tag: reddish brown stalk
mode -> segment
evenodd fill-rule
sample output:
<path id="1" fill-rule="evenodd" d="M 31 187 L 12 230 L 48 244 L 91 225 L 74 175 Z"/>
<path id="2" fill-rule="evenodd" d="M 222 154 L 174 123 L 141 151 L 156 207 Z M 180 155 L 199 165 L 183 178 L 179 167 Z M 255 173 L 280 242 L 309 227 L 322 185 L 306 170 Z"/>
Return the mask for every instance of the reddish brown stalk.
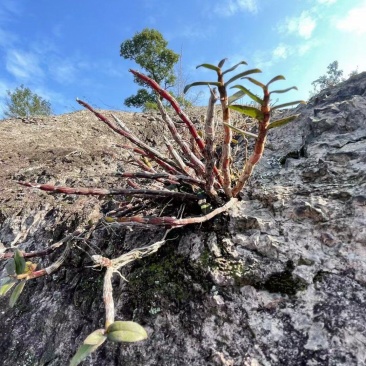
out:
<path id="1" fill-rule="evenodd" d="M 130 69 L 130 71 L 137 77 L 145 82 L 151 87 L 160 95 L 165 99 L 171 104 L 173 108 L 181 119 L 187 126 L 191 134 L 194 138 L 200 149 L 202 153 L 203 152 L 205 145 L 203 141 L 200 136 L 199 136 L 195 127 L 188 117 L 181 109 L 178 103 L 167 91 L 160 87 L 160 85 L 150 78 L 143 74 L 137 71 Z M 214 172 L 221 186 L 222 184 L 222 180 L 216 167 L 215 166 Z"/>
<path id="2" fill-rule="evenodd" d="M 114 146 L 129 150 L 131 150 L 143 156 L 148 156 L 149 154 L 143 150 L 135 147 L 124 144 L 114 144 Z"/>
<path id="3" fill-rule="evenodd" d="M 125 217 L 117 218 L 119 219 L 108 218 L 108 222 L 113 222 L 113 221 L 121 223 L 133 223 L 145 225 L 153 225 L 162 226 L 177 227 L 184 226 L 189 224 L 193 224 L 202 223 L 211 219 L 217 215 L 228 210 L 235 203 L 238 201 L 236 198 L 231 198 L 225 205 L 214 210 L 208 214 L 203 216 L 195 217 L 191 217 L 182 219 L 178 219 L 174 217 L 143 217 L 139 216 Z"/>
<path id="4" fill-rule="evenodd" d="M 116 147 L 120 147 L 125 149 L 132 150 L 137 153 L 144 157 L 147 157 L 153 160 L 164 169 L 164 170 L 173 174 L 177 171 L 175 168 L 163 161 L 158 158 L 152 154 L 141 149 L 127 145 L 125 145 L 115 144 Z"/>
<path id="5" fill-rule="evenodd" d="M 166 171 L 171 174 L 179 174 L 183 173 L 177 168 L 179 167 L 173 167 L 169 164 L 162 160 L 157 157 L 156 157 L 151 154 L 146 155 L 153 160 L 158 164 Z"/>
<path id="6" fill-rule="evenodd" d="M 197 158 L 201 159 L 205 158 L 204 157 L 197 145 L 193 136 L 191 136 L 190 141 L 191 149 L 194 155 L 198 157 Z"/>
<path id="7" fill-rule="evenodd" d="M 62 265 L 66 259 L 71 249 L 71 245 L 68 241 L 66 248 L 65 249 L 58 259 L 48 267 L 33 272 L 29 275 L 29 279 L 32 279 L 51 274 L 58 270 Z"/>
<path id="8" fill-rule="evenodd" d="M 130 179 L 127 179 L 126 181 L 128 185 L 132 188 L 136 190 L 141 189 L 141 185 L 140 187 L 137 183 Z"/>
<path id="9" fill-rule="evenodd" d="M 204 174 L 204 169 L 205 169 L 204 165 L 191 150 L 186 142 L 182 140 L 182 139 L 177 130 L 175 125 L 167 113 L 161 101 L 157 98 L 157 103 L 163 119 L 172 135 L 172 136 L 178 145 L 181 149 L 186 159 L 191 162 L 197 174 L 202 177 Z M 186 172 L 187 174 L 191 174 L 187 171 Z"/>
<path id="10" fill-rule="evenodd" d="M 236 185 L 232 191 L 233 196 L 236 197 L 242 189 L 250 177 L 253 171 L 254 167 L 262 157 L 266 141 L 267 134 L 270 121 L 270 106 L 269 95 L 268 90 L 264 90 L 264 101 L 263 105 L 261 109 L 264 115 L 263 120 L 259 121 L 258 136 L 255 143 L 254 150 L 252 154 L 246 162 Z"/>
<path id="11" fill-rule="evenodd" d="M 87 188 L 82 188 L 78 187 L 74 188 L 71 187 L 57 186 L 46 184 L 39 184 L 27 182 L 17 182 L 24 186 L 35 188 L 45 191 L 68 194 L 85 195 L 120 195 L 143 196 L 148 196 L 169 197 L 183 200 L 186 199 L 190 199 L 197 200 L 197 195 L 183 192 L 167 191 L 158 190 L 138 189 L 113 189 Z"/>
<path id="12" fill-rule="evenodd" d="M 130 69 L 129 71 L 137 77 L 145 82 L 151 87 L 160 95 L 170 103 L 178 115 L 187 126 L 191 134 L 195 139 L 197 143 L 201 150 L 205 149 L 204 148 L 204 143 L 200 136 L 199 136 L 195 127 L 188 117 L 181 109 L 177 101 L 165 90 L 161 88 L 159 84 L 150 78 L 143 74 L 137 71 Z"/>
<path id="13" fill-rule="evenodd" d="M 145 172 L 126 172 L 118 174 L 123 177 L 137 178 L 152 179 L 161 179 L 161 178 L 169 181 L 169 183 L 174 184 L 180 184 L 184 182 L 202 187 L 203 187 L 204 183 L 204 182 L 195 178 L 183 175 L 172 175 L 165 173 L 157 173 L 153 174 Z"/>
<path id="14" fill-rule="evenodd" d="M 211 94 L 207 111 L 205 126 L 205 146 L 204 155 L 206 162 L 205 186 L 205 190 L 209 195 L 213 197 L 217 197 L 217 193 L 214 187 L 214 175 L 213 170 L 215 165 L 214 142 L 215 135 L 214 120 L 214 107 L 216 102 L 218 98 L 216 93 L 216 89 L 210 90 Z"/>
<path id="15" fill-rule="evenodd" d="M 152 148 L 148 145 L 143 142 L 131 133 L 122 128 L 118 127 L 107 118 L 100 113 L 94 110 L 90 105 L 85 102 L 81 100 L 77 99 L 78 103 L 95 114 L 100 120 L 109 126 L 112 130 L 128 139 L 134 144 L 145 151 L 148 152 L 160 160 L 164 162 L 170 166 L 169 172 L 175 174 L 179 174 L 178 170 L 177 170 L 173 161 L 167 158 L 156 150 Z"/>
<path id="16" fill-rule="evenodd" d="M 150 165 L 149 165 L 144 161 L 140 159 L 138 159 L 131 154 L 130 153 L 130 158 L 143 170 L 152 173 L 156 173 L 155 169 Z"/>
<path id="17" fill-rule="evenodd" d="M 220 164 L 223 178 L 223 188 L 225 193 L 228 197 L 232 197 L 231 186 L 231 173 L 230 169 L 231 161 L 231 148 L 230 144 L 232 139 L 232 132 L 230 128 L 223 124 L 224 132 L 224 138 L 222 146 L 222 152 Z M 221 84 L 218 88 L 220 96 L 220 100 L 222 108 L 223 119 L 223 123 L 230 123 L 230 111 L 228 107 L 228 98 L 226 88 L 224 84 L 223 75 L 221 69 L 218 72 L 218 82 Z"/>
<path id="18" fill-rule="evenodd" d="M 144 171 L 150 173 L 155 174 L 157 173 L 156 170 L 143 161 L 138 159 L 131 155 L 130 157 L 137 163 L 137 165 L 141 167 Z M 161 178 L 156 178 L 158 181 L 164 184 L 177 184 L 180 182 L 175 181 L 160 179 Z M 132 178 L 137 177 L 135 174 L 137 173 L 118 173 L 119 176 L 126 177 L 130 177 Z M 168 173 L 163 173 L 166 174 Z"/>

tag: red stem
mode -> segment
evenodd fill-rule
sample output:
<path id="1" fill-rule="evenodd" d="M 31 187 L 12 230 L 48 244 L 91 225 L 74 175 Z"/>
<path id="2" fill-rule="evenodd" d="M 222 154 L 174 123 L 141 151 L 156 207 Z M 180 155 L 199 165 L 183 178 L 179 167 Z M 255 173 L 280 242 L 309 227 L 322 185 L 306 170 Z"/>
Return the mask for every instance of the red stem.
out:
<path id="1" fill-rule="evenodd" d="M 195 140 L 201 151 L 203 153 L 205 145 L 203 141 L 197 132 L 193 124 L 187 116 L 181 109 L 178 103 L 167 91 L 160 87 L 160 85 L 150 78 L 143 74 L 137 71 L 130 69 L 129 71 L 137 77 L 145 82 L 151 87 L 160 95 L 169 102 L 178 115 L 187 126 L 191 134 Z M 214 167 L 214 172 L 217 179 L 222 186 L 222 180 L 218 171 L 216 167 Z"/>
<path id="2" fill-rule="evenodd" d="M 71 187 L 57 186 L 46 184 L 39 184 L 27 182 L 17 182 L 24 186 L 35 188 L 45 191 L 67 194 L 88 195 L 120 195 L 143 196 L 148 196 L 169 197 L 183 199 L 181 200 L 188 199 L 198 200 L 197 195 L 183 192 L 167 191 L 158 190 L 138 189 L 113 189 L 87 188 L 82 188 L 78 187 L 74 188 Z"/>
<path id="3" fill-rule="evenodd" d="M 77 99 L 78 103 L 95 114 L 100 120 L 109 126 L 112 130 L 128 139 L 137 146 L 150 154 L 166 164 L 167 168 L 169 165 L 169 172 L 175 174 L 179 174 L 179 173 L 175 166 L 175 163 L 169 159 L 165 157 L 157 151 L 141 141 L 135 136 L 129 132 L 122 129 L 118 127 L 107 118 L 98 112 L 93 109 L 90 105 L 85 102 L 81 100 Z"/>

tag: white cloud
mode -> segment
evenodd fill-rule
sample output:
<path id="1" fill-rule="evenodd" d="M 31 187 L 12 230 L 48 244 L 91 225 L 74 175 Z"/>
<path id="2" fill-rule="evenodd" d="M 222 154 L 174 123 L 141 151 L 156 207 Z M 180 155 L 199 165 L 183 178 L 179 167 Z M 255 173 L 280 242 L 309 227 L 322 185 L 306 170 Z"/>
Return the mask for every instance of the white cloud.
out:
<path id="1" fill-rule="evenodd" d="M 244 12 L 257 13 L 258 11 L 258 5 L 257 0 L 224 0 L 226 1 L 221 1 L 220 4 L 215 7 L 215 12 L 220 15 L 225 16 L 231 16 L 239 12 Z"/>
<path id="2" fill-rule="evenodd" d="M 280 43 L 272 52 L 272 54 L 275 59 L 286 59 L 289 55 L 289 51 L 290 51 L 288 46 L 284 44 Z"/>
<path id="3" fill-rule="evenodd" d="M 312 33 L 316 26 L 316 20 L 307 11 L 303 11 L 299 17 L 287 18 L 284 27 L 283 25 L 279 27 L 280 31 L 284 32 L 293 33 L 298 35 L 306 39 L 308 39 L 311 37 Z"/>
<path id="4" fill-rule="evenodd" d="M 15 78 L 20 79 L 31 79 L 43 77 L 43 72 L 40 66 L 40 62 L 36 54 L 15 49 L 12 49 L 7 52 L 6 59 L 6 68 L 8 72 L 12 74 Z"/>
<path id="5" fill-rule="evenodd" d="M 319 42 L 314 40 L 307 40 L 302 42 L 298 42 L 295 44 L 291 44 L 279 43 L 276 47 L 271 50 L 266 51 L 260 50 L 256 50 L 254 53 L 253 60 L 256 66 L 260 68 L 267 69 L 285 60 L 293 61 L 298 59 L 299 56 L 302 57 L 311 50 L 316 47 L 319 46 Z"/>
<path id="6" fill-rule="evenodd" d="M 339 20 L 336 24 L 337 28 L 343 31 L 354 33 L 358 35 L 366 34 L 366 4 L 362 5 L 354 8 L 350 10 L 344 18 Z"/>

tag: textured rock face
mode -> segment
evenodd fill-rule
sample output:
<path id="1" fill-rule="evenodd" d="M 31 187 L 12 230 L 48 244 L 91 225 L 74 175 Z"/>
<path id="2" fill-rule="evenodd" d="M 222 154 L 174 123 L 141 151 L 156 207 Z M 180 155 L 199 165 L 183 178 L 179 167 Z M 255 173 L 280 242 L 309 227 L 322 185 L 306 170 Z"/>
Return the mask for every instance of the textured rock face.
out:
<path id="1" fill-rule="evenodd" d="M 265 155 L 238 205 L 227 214 L 201 226 L 184 228 L 171 233 L 172 239 L 156 254 L 129 267 L 124 273 L 130 282 L 115 282 L 116 319 L 136 320 L 147 329 L 150 338 L 141 344 L 127 345 L 104 344 L 97 353 L 86 360 L 83 365 L 226 365 L 264 366 L 271 365 L 366 365 L 366 73 L 362 73 L 333 89 L 324 91 L 305 106 L 299 107 L 300 118 L 284 128 L 275 129 L 270 135 Z M 18 305 L 12 311 L 7 308 L 7 299 L 0 298 L 0 363 L 6 365 L 65 365 L 89 333 L 103 325 L 102 274 L 87 267 L 91 262 L 88 256 L 75 249 L 65 267 L 51 277 L 29 282 Z M 2 188 L 5 195 L 0 207 L 0 240 L 6 248 L 15 243 L 22 249 L 39 249 L 58 240 L 90 219 L 97 220 L 106 203 L 94 198 L 61 198 L 15 188 L 10 178 L 18 178 L 20 173 L 27 179 L 35 179 L 40 173 L 24 168 L 33 162 L 26 162 L 17 170 L 7 170 Z M 84 171 L 76 170 L 78 154 L 68 155 L 70 162 L 50 160 L 51 165 L 45 164 L 44 180 L 72 181 L 75 174 L 85 182 L 115 184 L 109 175 L 117 169 L 116 160 L 108 148 L 102 159 L 91 150 Z M 112 231 L 98 225 L 84 248 L 91 254 L 102 252 L 110 256 L 159 240 L 163 234 L 162 230 L 133 229 L 117 229 Z M 112 144 L 117 140 L 111 133 L 106 144 Z M 0 125 L 2 139 L 9 127 Z M 85 149 L 96 136 L 92 137 L 80 146 Z M 13 155 L 21 157 L 21 145 L 18 151 Z"/>

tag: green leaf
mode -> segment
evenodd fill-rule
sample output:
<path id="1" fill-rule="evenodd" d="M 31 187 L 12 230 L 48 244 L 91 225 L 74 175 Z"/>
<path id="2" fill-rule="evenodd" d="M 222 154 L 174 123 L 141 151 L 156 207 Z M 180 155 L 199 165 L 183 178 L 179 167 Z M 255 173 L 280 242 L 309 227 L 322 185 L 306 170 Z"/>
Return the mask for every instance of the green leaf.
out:
<path id="1" fill-rule="evenodd" d="M 17 248 L 14 255 L 15 266 L 15 270 L 17 275 L 24 273 L 25 268 L 26 264 L 25 260 L 22 253 L 21 253 Z"/>
<path id="2" fill-rule="evenodd" d="M 226 70 L 222 73 L 223 75 L 232 71 L 233 71 L 239 66 L 245 64 L 243 65 L 247 65 L 247 62 L 243 61 L 242 61 L 238 63 L 232 67 Z"/>
<path id="3" fill-rule="evenodd" d="M 279 93 L 284 93 L 288 91 L 293 89 L 297 90 L 299 89 L 295 86 L 285 89 L 279 90 L 277 90 L 272 91 L 268 94 Z"/>
<path id="4" fill-rule="evenodd" d="M 232 103 L 246 95 L 246 93 L 240 90 L 239 91 L 235 93 L 231 96 L 228 99 L 228 103 L 229 105 L 232 104 Z"/>
<path id="5" fill-rule="evenodd" d="M 247 79 L 256 85 L 261 87 L 264 91 L 266 88 L 266 86 L 262 83 L 258 81 L 257 80 L 250 77 L 246 77 L 246 79 Z"/>
<path id="6" fill-rule="evenodd" d="M 5 277 L 1 277 L 0 280 L 0 287 L 9 282 L 10 282 L 12 278 L 8 276 L 3 276 Z"/>
<path id="7" fill-rule="evenodd" d="M 266 85 L 267 89 L 269 85 L 274 82 L 280 80 L 285 80 L 285 77 L 283 75 L 279 75 L 275 77 L 270 80 Z"/>
<path id="8" fill-rule="evenodd" d="M 191 87 L 196 86 L 209 85 L 213 85 L 218 87 L 221 86 L 221 83 L 217 82 L 203 81 L 201 82 L 196 82 L 186 85 L 183 92 L 186 93 Z"/>
<path id="9" fill-rule="evenodd" d="M 210 69 L 215 71 L 218 72 L 220 71 L 220 68 L 214 65 L 205 63 L 206 64 L 203 64 L 196 66 L 196 69 L 200 67 L 202 67 Z"/>
<path id="10" fill-rule="evenodd" d="M 23 290 L 26 282 L 27 281 L 23 280 L 16 286 L 10 297 L 9 301 L 9 305 L 10 307 L 14 307 L 15 304 Z"/>
<path id="11" fill-rule="evenodd" d="M 219 68 L 221 69 L 227 59 L 228 58 L 225 58 L 223 59 L 219 62 L 218 67 Z"/>
<path id="12" fill-rule="evenodd" d="M 296 114 L 298 115 L 293 115 L 273 122 L 268 126 L 268 129 L 270 129 L 282 126 L 287 124 L 291 122 L 300 116 L 300 114 Z"/>
<path id="13" fill-rule="evenodd" d="M 5 268 L 7 273 L 11 276 L 15 276 L 16 274 L 15 267 L 15 263 L 14 258 L 10 258 L 7 262 Z"/>
<path id="14" fill-rule="evenodd" d="M 107 338 L 105 335 L 105 330 L 103 329 L 98 329 L 90 334 L 85 340 L 83 344 L 79 348 L 77 352 L 73 357 L 70 362 L 70 366 L 76 366 L 81 362 L 89 355 L 97 349 L 100 345 L 104 343 Z"/>
<path id="15" fill-rule="evenodd" d="M 8 277 L 3 279 L 2 280 L 0 287 L 0 296 L 2 296 L 6 294 L 15 284 L 17 281 L 14 279 L 12 279 Z M 5 281 L 3 281 L 7 279 L 9 280 Z"/>
<path id="16" fill-rule="evenodd" d="M 296 100 L 298 101 L 290 102 L 286 103 L 275 106 L 270 109 L 273 110 L 274 110 L 290 106 L 295 105 L 302 104 L 306 104 L 306 102 L 302 100 Z"/>
<path id="17" fill-rule="evenodd" d="M 236 85 L 230 88 L 237 88 L 244 92 L 247 95 L 253 100 L 259 104 L 261 105 L 263 104 L 263 100 L 254 94 L 249 90 L 243 86 L 239 85 Z"/>
<path id="18" fill-rule="evenodd" d="M 232 82 L 240 78 L 242 78 L 246 76 L 247 75 L 254 73 L 259 73 L 262 71 L 258 69 L 252 69 L 238 74 L 234 76 L 225 83 L 225 86 L 229 85 Z"/>
<path id="19" fill-rule="evenodd" d="M 251 117 L 261 120 L 264 118 L 264 114 L 258 109 L 254 107 L 239 105 L 232 105 L 228 108 L 234 110 Z"/>
<path id="20" fill-rule="evenodd" d="M 109 326 L 107 330 L 107 335 L 108 339 L 114 342 L 135 342 L 143 340 L 147 338 L 148 336 L 145 330 L 142 326 L 137 323 L 130 321 L 116 321 Z"/>
<path id="21" fill-rule="evenodd" d="M 234 131 L 240 134 L 251 137 L 256 138 L 257 138 L 257 135 L 254 134 L 250 132 L 246 131 L 243 130 L 235 127 L 227 123 L 222 123 L 226 126 L 230 128 Z"/>

